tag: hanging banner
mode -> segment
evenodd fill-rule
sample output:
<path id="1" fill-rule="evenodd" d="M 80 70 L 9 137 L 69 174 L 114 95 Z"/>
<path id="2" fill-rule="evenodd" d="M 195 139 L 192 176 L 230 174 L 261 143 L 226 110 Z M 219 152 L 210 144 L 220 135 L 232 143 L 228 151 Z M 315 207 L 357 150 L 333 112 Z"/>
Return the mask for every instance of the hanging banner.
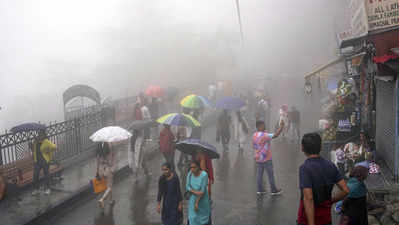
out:
<path id="1" fill-rule="evenodd" d="M 366 3 L 368 19 L 369 29 L 371 31 L 387 28 L 399 25 L 399 0 L 367 0 Z"/>
<path id="2" fill-rule="evenodd" d="M 365 4 L 365 0 L 351 0 L 349 6 L 351 18 L 351 30 L 352 34 L 350 34 L 354 37 L 358 37 L 363 36 L 367 34 L 369 29 L 368 26 L 368 19 Z"/>

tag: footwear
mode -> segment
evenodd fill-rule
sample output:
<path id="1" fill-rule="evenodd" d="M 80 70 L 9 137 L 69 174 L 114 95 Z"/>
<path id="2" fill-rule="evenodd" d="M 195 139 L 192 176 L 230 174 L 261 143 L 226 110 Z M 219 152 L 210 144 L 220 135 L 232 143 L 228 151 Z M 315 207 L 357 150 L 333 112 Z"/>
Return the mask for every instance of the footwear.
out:
<path id="1" fill-rule="evenodd" d="M 281 190 L 283 189 L 277 189 L 276 191 L 272 192 L 271 191 L 271 195 L 274 195 L 272 196 L 277 195 L 281 195 L 283 191 Z"/>
<path id="2" fill-rule="evenodd" d="M 266 194 L 266 191 L 263 191 L 259 192 L 258 190 L 257 194 L 260 195 Z"/>
<path id="3" fill-rule="evenodd" d="M 36 189 L 32 191 L 32 194 L 33 196 L 41 194 L 40 193 L 40 191 Z"/>
<path id="4" fill-rule="evenodd" d="M 102 209 L 104 209 L 104 207 L 105 209 L 104 202 L 101 198 L 100 200 L 98 200 L 99 207 Z"/>
<path id="5" fill-rule="evenodd" d="M 51 191 L 48 187 L 44 192 L 44 194 L 49 195 L 51 194 Z"/>
<path id="6" fill-rule="evenodd" d="M 110 207 L 111 206 L 114 206 L 116 202 L 117 201 L 113 200 L 109 202 Z"/>

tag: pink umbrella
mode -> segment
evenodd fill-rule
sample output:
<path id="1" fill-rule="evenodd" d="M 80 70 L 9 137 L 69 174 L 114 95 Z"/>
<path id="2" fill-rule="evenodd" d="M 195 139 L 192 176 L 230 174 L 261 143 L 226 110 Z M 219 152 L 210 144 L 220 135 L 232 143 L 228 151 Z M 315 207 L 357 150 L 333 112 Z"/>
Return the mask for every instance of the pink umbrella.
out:
<path id="1" fill-rule="evenodd" d="M 151 85 L 146 89 L 145 94 L 151 97 L 153 97 L 158 98 L 163 96 L 164 94 L 164 93 L 163 89 L 159 86 L 153 85 Z"/>

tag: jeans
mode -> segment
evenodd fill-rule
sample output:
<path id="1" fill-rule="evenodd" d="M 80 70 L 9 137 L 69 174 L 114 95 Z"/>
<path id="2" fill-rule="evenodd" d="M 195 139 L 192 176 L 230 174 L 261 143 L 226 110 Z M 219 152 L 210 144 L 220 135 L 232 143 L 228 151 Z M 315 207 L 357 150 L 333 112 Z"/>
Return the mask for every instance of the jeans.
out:
<path id="1" fill-rule="evenodd" d="M 296 139 L 299 140 L 300 140 L 300 124 L 298 123 L 291 122 L 292 135 L 292 139 L 298 138 Z"/>
<path id="2" fill-rule="evenodd" d="M 272 160 L 265 161 L 267 162 L 261 163 L 257 162 L 257 184 L 258 192 L 263 192 L 265 191 L 263 185 L 263 175 L 265 169 L 268 175 L 269 183 L 271 187 L 271 192 L 276 192 L 277 190 L 275 183 L 273 168 Z"/>
<path id="3" fill-rule="evenodd" d="M 47 188 L 51 187 L 50 186 L 49 171 L 49 164 L 44 161 L 39 161 L 34 163 L 34 170 L 33 183 L 34 187 L 38 189 L 39 187 L 39 183 L 40 173 L 43 168 L 44 175 L 43 179 Z"/>

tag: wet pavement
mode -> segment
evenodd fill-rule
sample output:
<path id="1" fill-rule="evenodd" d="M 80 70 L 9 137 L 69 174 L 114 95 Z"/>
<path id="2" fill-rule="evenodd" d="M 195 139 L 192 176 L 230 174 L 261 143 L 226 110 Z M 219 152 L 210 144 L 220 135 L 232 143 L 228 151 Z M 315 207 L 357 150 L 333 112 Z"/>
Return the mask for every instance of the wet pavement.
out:
<path id="1" fill-rule="evenodd" d="M 256 184 L 254 163 L 252 149 L 247 145 L 243 156 L 238 154 L 237 145 L 234 141 L 230 143 L 230 152 L 221 153 L 221 159 L 214 160 L 215 180 L 212 197 L 214 202 L 212 214 L 213 224 L 222 225 L 239 225 L 295 224 L 299 198 L 298 181 L 298 168 L 305 158 L 300 151 L 299 144 L 286 143 L 276 140 L 272 146 L 274 167 L 277 185 L 283 189 L 284 193 L 280 196 L 271 196 L 267 194 L 259 198 L 256 194 Z M 97 206 L 97 199 L 84 199 L 63 212 L 59 212 L 54 218 L 47 222 L 48 224 L 67 225 L 131 225 L 161 224 L 160 216 L 156 211 L 156 201 L 158 178 L 161 174 L 160 167 L 163 159 L 160 155 L 148 163 L 153 175 L 147 177 L 143 175 L 138 177 L 128 175 L 114 185 L 114 197 L 117 201 L 112 210 L 109 206 L 103 215 Z M 214 144 L 221 150 L 221 145 L 215 144 L 215 129 L 206 129 L 203 133 L 204 140 Z M 268 187 L 266 174 L 264 178 L 266 187 Z M 178 171 L 179 177 L 182 171 Z"/>
<path id="2" fill-rule="evenodd" d="M 90 159 L 82 161 L 65 169 L 62 173 L 62 180 L 56 181 L 51 186 L 52 191 L 50 195 L 40 194 L 33 197 L 31 193 L 33 190 L 31 186 L 23 190 L 16 196 L 11 196 L 0 202 L 0 225 L 21 225 L 25 224 L 33 219 L 81 192 L 88 188 L 89 188 L 89 180 L 95 176 L 96 166 L 96 159 L 92 156 Z M 118 149 L 116 156 L 116 170 L 121 169 L 127 165 L 127 152 L 128 144 L 123 144 L 117 147 Z M 148 145 L 148 149 L 155 149 L 156 143 L 152 143 L 154 144 Z"/>

